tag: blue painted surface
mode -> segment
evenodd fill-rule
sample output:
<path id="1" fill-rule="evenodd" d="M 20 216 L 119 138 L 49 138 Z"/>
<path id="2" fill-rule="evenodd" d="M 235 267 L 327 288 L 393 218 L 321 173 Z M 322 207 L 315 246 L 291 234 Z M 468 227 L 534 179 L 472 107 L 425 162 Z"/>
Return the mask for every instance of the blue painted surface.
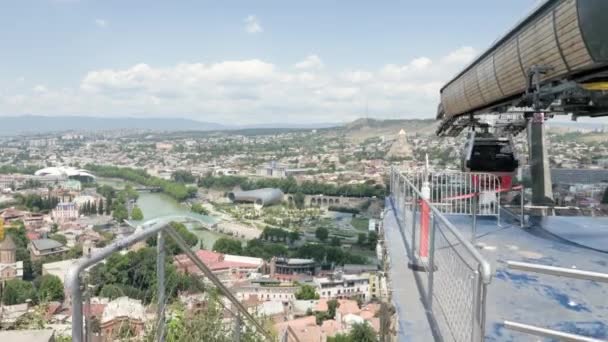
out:
<path id="1" fill-rule="evenodd" d="M 505 261 L 519 261 L 608 273 L 608 253 L 601 252 L 596 243 L 593 250 L 583 245 L 588 243 L 590 227 L 594 227 L 595 218 L 552 217 L 548 220 L 543 219 L 534 221 L 531 228 L 519 228 L 518 223 L 501 221 L 501 227 L 497 226 L 496 220 L 492 218 L 479 217 L 476 240 L 482 254 L 492 265 L 494 276 L 488 288 L 486 323 L 486 341 L 539 341 L 539 338 L 505 329 L 502 322 L 508 320 L 539 326 L 601 339 L 608 339 L 608 285 L 595 282 L 563 278 L 508 269 Z M 461 232 L 467 239 L 471 234 L 471 218 L 464 216 L 449 216 L 448 218 Z M 598 242 L 608 238 L 607 220 L 599 217 L 597 227 L 592 235 Z M 562 237 L 557 233 L 578 228 L 578 233 L 570 233 Z M 384 224 L 392 225 L 396 224 L 393 218 Z M 391 256 L 391 258 L 402 258 L 406 256 Z M 398 238 L 394 233 L 390 238 Z M 608 243 L 603 247 L 608 248 Z"/>
<path id="2" fill-rule="evenodd" d="M 576 280 L 513 270 L 506 268 L 506 260 L 519 261 L 602 272 L 608 272 L 608 253 L 601 252 L 598 248 L 591 249 L 583 245 L 590 243 L 586 239 L 593 235 L 599 242 L 608 237 L 608 230 L 604 230 L 606 219 L 600 218 L 593 234 L 588 234 L 594 224 L 595 218 L 550 217 L 534 221 L 532 227 L 523 229 L 513 222 L 501 222 L 502 227 L 498 227 L 495 220 L 488 218 L 478 219 L 477 240 L 481 253 L 491 262 L 495 275 L 488 289 L 486 341 L 538 341 L 538 338 L 504 329 L 502 322 L 508 320 L 550 328 L 600 339 L 608 339 L 608 285 L 590 281 Z M 448 217 L 461 231 L 465 236 L 470 236 L 470 217 L 458 216 Z M 578 228 L 578 233 L 571 233 L 563 237 L 556 233 Z M 572 223 L 584 222 L 585 230 L 581 230 L 581 225 Z"/>

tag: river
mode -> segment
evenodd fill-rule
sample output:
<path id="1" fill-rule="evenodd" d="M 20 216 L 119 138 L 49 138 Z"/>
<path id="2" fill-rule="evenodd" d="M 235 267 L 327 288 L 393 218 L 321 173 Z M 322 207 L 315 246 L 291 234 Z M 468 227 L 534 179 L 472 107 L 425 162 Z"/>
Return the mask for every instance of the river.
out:
<path id="1" fill-rule="evenodd" d="M 218 220 L 211 217 L 194 213 L 171 197 L 162 193 L 140 192 L 137 204 L 140 208 L 144 216 L 144 220 L 154 219 L 163 216 L 185 216 L 192 217 L 207 223 L 212 224 Z M 225 235 L 202 229 L 201 223 L 187 223 L 186 226 L 202 240 L 203 244 L 200 248 L 211 249 L 216 240 Z M 102 185 L 109 185 L 117 189 L 122 189 L 126 182 L 119 179 L 107 178 L 98 178 L 97 182 Z"/>

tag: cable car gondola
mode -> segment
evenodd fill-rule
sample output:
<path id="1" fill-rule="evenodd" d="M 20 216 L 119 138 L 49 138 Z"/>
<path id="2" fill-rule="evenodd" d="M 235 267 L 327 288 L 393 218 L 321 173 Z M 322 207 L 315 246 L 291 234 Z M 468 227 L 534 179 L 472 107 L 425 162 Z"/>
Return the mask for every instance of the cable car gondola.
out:
<path id="1" fill-rule="evenodd" d="M 519 161 L 516 157 L 511 139 L 507 138 L 496 137 L 488 133 L 482 133 L 478 134 L 474 131 L 470 131 L 463 153 L 462 168 L 464 172 L 480 172 L 494 174 L 500 178 L 503 189 L 511 187 L 512 179 L 519 165 Z"/>

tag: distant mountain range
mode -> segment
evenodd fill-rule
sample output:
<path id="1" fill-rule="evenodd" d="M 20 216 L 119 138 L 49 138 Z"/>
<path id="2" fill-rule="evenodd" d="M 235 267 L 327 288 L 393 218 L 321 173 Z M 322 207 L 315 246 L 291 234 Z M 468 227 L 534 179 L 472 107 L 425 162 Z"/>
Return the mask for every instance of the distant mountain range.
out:
<path id="1" fill-rule="evenodd" d="M 159 131 L 210 131 L 265 128 L 294 128 L 307 129 L 333 127 L 342 124 L 297 124 L 291 125 L 287 123 L 275 124 L 245 125 L 226 125 L 181 118 L 136 118 L 132 117 L 122 118 L 110 118 L 75 116 L 41 116 L 30 115 L 26 116 L 18 116 L 0 117 L 0 135 L 7 135 L 72 131 L 96 131 L 126 129 L 131 130 L 137 129 Z"/>

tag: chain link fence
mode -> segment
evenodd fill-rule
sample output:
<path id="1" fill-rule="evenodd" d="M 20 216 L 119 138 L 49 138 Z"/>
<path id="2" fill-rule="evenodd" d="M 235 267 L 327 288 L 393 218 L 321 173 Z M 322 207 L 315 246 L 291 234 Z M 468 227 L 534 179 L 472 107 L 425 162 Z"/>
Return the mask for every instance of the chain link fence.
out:
<path id="1" fill-rule="evenodd" d="M 490 266 L 470 242 L 463 238 L 456 227 L 447 220 L 443 213 L 464 215 L 468 212 L 472 212 L 473 201 L 468 202 L 464 199 L 455 205 L 453 201 L 447 205 L 447 198 L 478 192 L 499 190 L 492 175 L 464 173 L 460 174 L 452 173 L 427 174 L 421 173 L 402 173 L 393 168 L 390 179 L 393 205 L 411 253 L 412 266 L 426 271 L 426 273 L 416 272 L 421 281 L 424 301 L 434 320 L 439 333 L 444 340 L 459 341 L 482 341 L 485 329 L 485 302 L 487 286 L 490 282 L 491 276 Z M 497 206 L 488 208 L 494 214 Z M 432 190 L 435 185 L 438 189 Z"/>

